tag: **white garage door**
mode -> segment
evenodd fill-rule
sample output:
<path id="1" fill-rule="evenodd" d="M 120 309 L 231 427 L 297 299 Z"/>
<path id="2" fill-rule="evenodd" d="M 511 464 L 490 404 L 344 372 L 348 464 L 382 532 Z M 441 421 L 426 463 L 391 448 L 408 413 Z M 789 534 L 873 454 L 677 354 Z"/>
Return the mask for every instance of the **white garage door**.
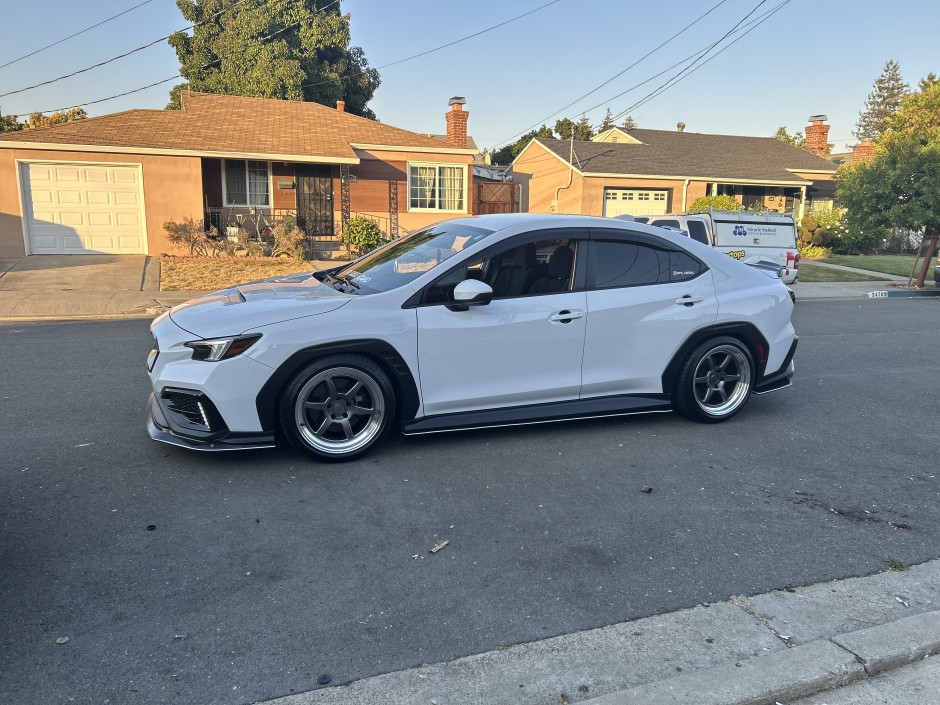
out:
<path id="1" fill-rule="evenodd" d="M 618 215 L 627 214 L 635 216 L 664 215 L 667 211 L 667 191 L 635 190 L 606 188 L 604 194 L 605 198 L 604 213 L 605 217 L 613 217 Z"/>
<path id="2" fill-rule="evenodd" d="M 105 253 L 124 254 L 147 253 L 141 200 L 141 178 L 139 166 L 116 166 L 104 164 L 29 163 L 22 165 L 22 179 L 30 254 L 86 254 Z"/>

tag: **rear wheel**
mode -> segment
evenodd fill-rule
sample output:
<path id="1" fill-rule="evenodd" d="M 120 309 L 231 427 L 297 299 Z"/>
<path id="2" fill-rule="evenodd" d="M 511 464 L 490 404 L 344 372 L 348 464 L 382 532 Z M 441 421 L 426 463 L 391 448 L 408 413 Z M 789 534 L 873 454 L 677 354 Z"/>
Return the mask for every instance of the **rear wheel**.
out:
<path id="1" fill-rule="evenodd" d="M 327 461 L 346 461 L 362 455 L 378 442 L 390 425 L 395 413 L 394 390 L 387 376 L 381 368 L 369 359 L 355 355 L 334 355 L 314 361 L 296 373 L 287 386 L 280 400 L 279 417 L 282 430 L 293 445 L 310 456 Z"/>
<path id="2" fill-rule="evenodd" d="M 722 422 L 734 416 L 746 403 L 752 393 L 755 375 L 753 359 L 747 347 L 735 338 L 723 337 L 710 340 L 699 346 L 689 357 L 680 369 L 673 395 L 676 410 L 686 417 L 706 423 Z"/>

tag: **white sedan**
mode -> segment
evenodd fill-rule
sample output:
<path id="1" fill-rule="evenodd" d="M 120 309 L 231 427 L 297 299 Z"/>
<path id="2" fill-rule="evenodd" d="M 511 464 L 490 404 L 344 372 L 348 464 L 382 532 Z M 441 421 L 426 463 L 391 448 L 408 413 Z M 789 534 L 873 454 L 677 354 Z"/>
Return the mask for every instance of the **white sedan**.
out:
<path id="1" fill-rule="evenodd" d="M 365 453 L 393 428 L 412 434 L 671 410 L 701 422 L 721 422 L 739 412 L 752 395 L 789 386 L 797 340 L 791 321 L 793 303 L 775 268 L 750 267 L 691 239 L 640 223 L 582 216 L 511 214 L 452 219 L 408 234 L 344 266 L 322 271 L 252 282 L 192 300 L 157 318 L 150 327 L 155 341 L 147 363 L 152 386 L 148 424 L 151 438 L 187 448 L 209 451 L 269 447 L 281 436 L 315 459 L 345 461 Z"/>

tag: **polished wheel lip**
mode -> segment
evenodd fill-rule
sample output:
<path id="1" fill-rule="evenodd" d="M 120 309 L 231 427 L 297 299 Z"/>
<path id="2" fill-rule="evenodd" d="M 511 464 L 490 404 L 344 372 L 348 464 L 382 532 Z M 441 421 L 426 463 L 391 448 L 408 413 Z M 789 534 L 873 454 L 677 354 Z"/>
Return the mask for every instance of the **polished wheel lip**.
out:
<path id="1" fill-rule="evenodd" d="M 745 352 L 735 345 L 723 344 L 710 349 L 698 362 L 693 373 L 693 395 L 698 408 L 710 416 L 719 417 L 732 413 L 745 402 L 750 392 L 752 381 L 751 366 Z M 730 392 L 728 386 L 731 382 Z"/>
<path id="2" fill-rule="evenodd" d="M 303 441 L 312 448 L 322 453 L 340 455 L 358 451 L 372 443 L 381 432 L 385 415 L 384 396 L 379 385 L 371 375 L 357 368 L 346 366 L 324 369 L 309 379 L 297 394 L 294 405 L 294 417 L 298 432 Z M 334 433 L 337 426 L 345 431 L 346 440 L 339 440 L 326 437 L 327 433 Z M 338 390 L 336 380 L 352 380 L 352 384 L 344 393 Z M 326 398 L 312 398 L 320 385 L 326 385 Z M 368 417 L 365 423 L 357 431 L 353 429 L 353 421 L 363 417 Z"/>

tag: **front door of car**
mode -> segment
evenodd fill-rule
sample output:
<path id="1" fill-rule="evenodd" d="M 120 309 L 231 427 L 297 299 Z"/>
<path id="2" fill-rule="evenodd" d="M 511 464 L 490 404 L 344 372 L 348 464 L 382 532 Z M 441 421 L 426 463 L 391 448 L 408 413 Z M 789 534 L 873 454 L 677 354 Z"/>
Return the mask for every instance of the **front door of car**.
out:
<path id="1" fill-rule="evenodd" d="M 583 278 L 583 265 L 578 262 L 587 239 L 578 239 L 572 231 L 552 232 L 552 237 L 518 239 L 450 275 L 450 289 L 459 278 L 479 278 L 495 288 L 492 302 L 459 311 L 449 309 L 439 293 L 447 288 L 433 285 L 427 289 L 434 293 L 417 310 L 420 386 L 425 416 L 578 399 L 581 385 L 581 368 L 585 328 L 586 297 L 578 278 Z"/>
<path id="2" fill-rule="evenodd" d="M 694 331 L 716 322 L 718 307 L 712 274 L 705 264 L 690 254 L 664 242 L 657 248 L 655 239 L 639 237 L 633 240 L 621 236 L 607 240 L 595 233 L 591 243 L 592 257 L 588 267 L 587 290 L 588 323 L 586 331 L 581 398 L 628 394 L 670 393 L 662 388 L 662 375 L 673 354 Z"/>

